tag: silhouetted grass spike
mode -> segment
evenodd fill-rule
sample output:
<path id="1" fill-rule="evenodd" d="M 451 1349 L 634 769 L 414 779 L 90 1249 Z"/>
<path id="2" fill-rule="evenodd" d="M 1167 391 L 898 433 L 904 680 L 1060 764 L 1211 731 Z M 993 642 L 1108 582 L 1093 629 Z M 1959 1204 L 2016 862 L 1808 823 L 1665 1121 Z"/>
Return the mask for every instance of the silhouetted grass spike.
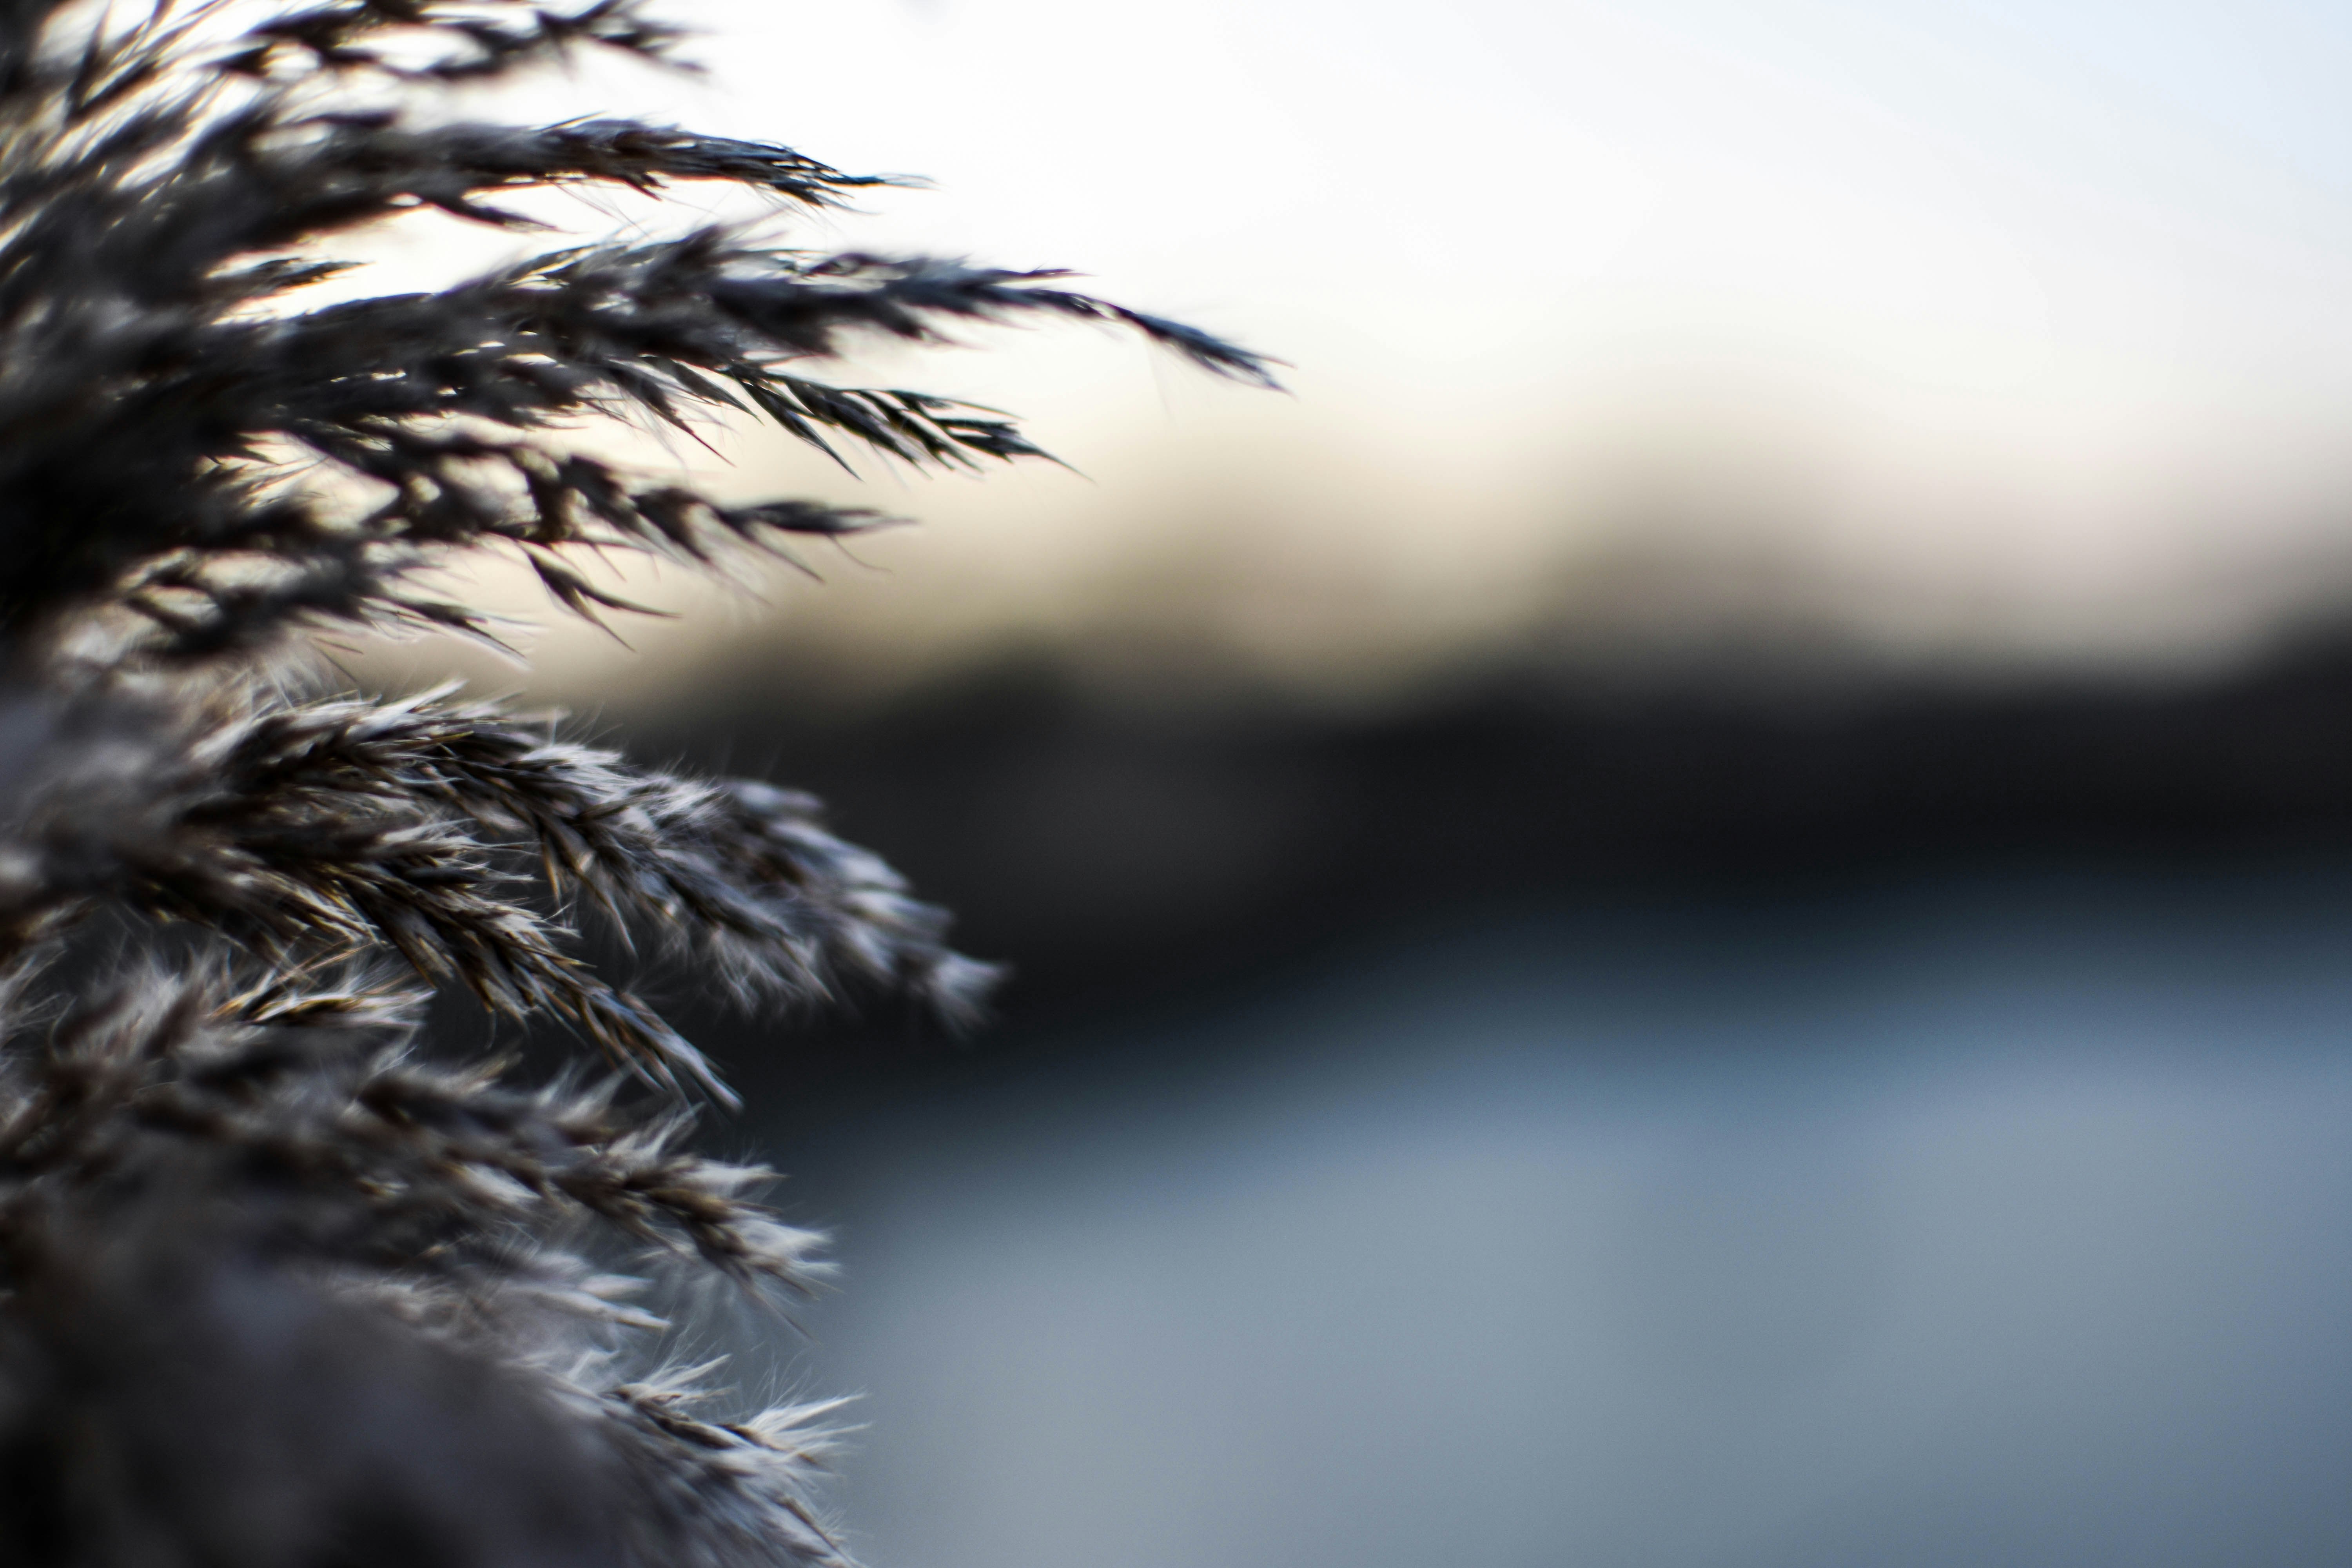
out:
<path id="1" fill-rule="evenodd" d="M 819 207 L 872 183 L 779 147 L 604 119 L 540 129 L 417 121 L 396 106 L 329 112 L 318 95 L 354 72 L 416 77 L 378 47 L 390 36 L 424 33 L 506 68 L 585 44 L 659 55 L 669 38 L 625 3 L 577 10 L 379 2 L 310 11 L 246 30 L 248 47 L 222 57 L 199 47 L 207 5 L 176 26 L 91 31 L 80 55 L 16 46 L 17 90 L 0 94 L 0 538 L 20 566 L 0 599 L 0 626 L 72 603 L 119 597 L 153 623 L 157 650 L 197 657 L 252 646 L 290 621 L 466 620 L 403 586 L 415 569 L 464 547 L 643 547 L 701 557 L 717 539 L 856 527 L 856 518 L 823 508 L 725 508 L 674 485 L 651 493 L 547 441 L 561 426 L 627 406 L 682 426 L 689 410 L 753 405 L 803 440 L 839 435 L 914 462 L 1035 454 L 1009 423 L 917 394 L 834 387 L 785 367 L 835 356 L 856 331 L 932 342 L 950 323 L 1046 315 L 1127 325 L 1219 374 L 1266 383 L 1266 363 L 1204 333 L 1045 284 L 1063 275 L 866 256 L 812 257 L 707 228 L 656 244 L 566 247 L 454 288 L 299 310 L 299 289 L 336 264 L 306 249 L 402 212 L 427 207 L 492 227 L 534 228 L 502 195 L 587 183 L 652 192 L 679 181 L 714 181 Z M 321 468 L 349 475 L 378 498 L 349 516 L 288 479 Z M 37 520 L 68 511 L 106 523 L 58 538 Z M 570 609 L 590 605 L 577 574 L 546 574 Z"/>
<path id="2" fill-rule="evenodd" d="M 968 1020 L 993 973 L 945 946 L 946 920 L 876 858 L 827 834 L 810 798 L 761 782 L 701 780 L 642 767 L 489 703 L 326 692 L 303 631 L 410 626 L 492 637 L 491 619 L 426 587 L 425 571 L 484 550 L 525 562 L 565 612 L 629 611 L 584 568 L 614 551 L 704 566 L 878 525 L 875 512 L 793 499 L 736 505 L 595 455 L 598 426 L 760 419 L 826 453 L 954 468 L 1043 455 L 1006 415 L 829 374 L 862 341 L 932 344 L 984 323 L 1061 319 L 1129 329 L 1223 377 L 1271 385 L 1267 363 L 1205 333 L 1069 290 L 1061 273 L 789 247 L 773 229 L 878 184 L 782 147 L 602 116 L 529 128 L 449 118 L 446 96 L 593 49 L 667 64 L 681 35 L 637 0 L 191 0 L 125 6 L 0 0 L 0 1560 L 96 1568 L 203 1562 L 289 1567 L 845 1564 L 808 1499 L 832 1405 L 796 1404 L 726 1420 L 705 1370 L 678 1371 L 639 1274 L 683 1269 L 780 1300 L 822 1283 L 821 1238 L 759 1205 L 767 1172 L 693 1152 L 691 1103 L 732 1100 L 711 1062 L 582 948 L 581 920 L 750 1008 L 814 1005 L 874 988 Z M 533 193 L 591 186 L 651 198 L 692 181 L 763 198 L 770 222 L 621 242 L 575 237 L 448 288 L 332 299 L 308 289 L 352 273 L 336 244 L 419 212 L 522 236 L 543 229 Z M 529 1088 L 508 1058 L 433 1048 L 419 1022 L 442 987 L 467 992 L 507 1033 L 551 1023 L 593 1047 L 594 1067 Z"/>

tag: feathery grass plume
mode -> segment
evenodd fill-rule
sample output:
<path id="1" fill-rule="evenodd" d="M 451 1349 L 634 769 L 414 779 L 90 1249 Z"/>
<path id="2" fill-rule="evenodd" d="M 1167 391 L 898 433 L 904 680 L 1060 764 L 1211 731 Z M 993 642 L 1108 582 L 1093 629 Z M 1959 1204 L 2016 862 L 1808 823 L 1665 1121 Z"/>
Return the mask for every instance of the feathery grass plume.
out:
<path id="1" fill-rule="evenodd" d="M 531 129 L 452 119 L 448 96 L 594 49 L 667 63 L 680 34 L 633 0 L 157 0 L 126 10 L 55 0 L 0 0 L 0 1560 L 80 1568 L 844 1564 L 810 1499 L 828 1406 L 786 1406 L 726 1421 L 707 1373 L 667 1363 L 662 1322 L 634 1301 L 648 1268 L 698 1269 L 780 1300 L 823 1279 L 818 1241 L 758 1203 L 767 1172 L 702 1159 L 688 1147 L 694 1101 L 730 1099 L 709 1062 L 579 948 L 583 916 L 753 1007 L 814 1004 L 871 984 L 968 1016 L 990 980 L 881 862 L 824 832 L 811 799 L 759 783 L 676 777 L 446 689 L 393 700 L 331 693 L 302 652 L 315 632 L 419 626 L 489 636 L 488 619 L 424 587 L 428 571 L 477 550 L 527 561 L 564 612 L 627 609 L 579 569 L 583 554 L 627 550 L 696 565 L 871 526 L 872 513 L 790 500 L 742 506 L 634 474 L 578 444 L 603 421 L 762 417 L 816 447 L 950 467 L 1038 454 L 1006 417 L 917 392 L 821 379 L 862 338 L 931 342 L 974 322 L 1061 318 L 1133 330 L 1223 376 L 1270 385 L 1266 362 L 1197 331 L 1068 290 L 1061 274 L 781 247 L 761 228 L 700 227 L 657 242 L 566 244 L 451 288 L 305 305 L 304 289 L 341 271 L 335 239 L 420 211 L 528 234 L 518 195 L 583 184 L 652 195 L 700 181 L 765 194 L 782 223 L 874 184 L 784 148 L 604 118 Z M 513 1028 L 551 1022 L 591 1048 L 570 1076 L 533 1088 L 507 1062 L 436 1049 L 418 1022 L 435 989 L 454 983 Z"/>

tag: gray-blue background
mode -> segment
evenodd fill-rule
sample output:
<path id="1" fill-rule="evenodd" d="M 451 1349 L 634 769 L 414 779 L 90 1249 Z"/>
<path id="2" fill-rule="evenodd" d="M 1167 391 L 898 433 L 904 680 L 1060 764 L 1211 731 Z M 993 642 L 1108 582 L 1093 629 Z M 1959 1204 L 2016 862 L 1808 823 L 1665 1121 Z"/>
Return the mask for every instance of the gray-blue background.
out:
<path id="1" fill-rule="evenodd" d="M 1838 894 L 1671 899 L 1499 913 L 1372 941 L 1224 999 L 1133 1021 L 787 1140 L 793 1212 L 837 1226 L 845 1290 L 809 1315 L 815 1343 L 774 1377 L 818 1390 L 860 1389 L 862 1432 L 837 1500 L 877 1568 L 1384 1568 L 1387 1564 L 2278 1564 L 2352 1562 L 2352 873 L 2253 868 L 2202 873 L 2006 873 L 1886 881 Z"/>

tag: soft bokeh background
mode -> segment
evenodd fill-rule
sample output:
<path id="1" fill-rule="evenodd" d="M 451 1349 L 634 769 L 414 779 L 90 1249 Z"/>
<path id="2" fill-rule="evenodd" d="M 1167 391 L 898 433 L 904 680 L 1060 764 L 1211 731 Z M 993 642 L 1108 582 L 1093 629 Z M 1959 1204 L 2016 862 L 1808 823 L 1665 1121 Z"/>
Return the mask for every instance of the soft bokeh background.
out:
<path id="1" fill-rule="evenodd" d="M 722 590 L 636 574 L 682 621 L 544 634 L 531 684 L 634 746 L 813 786 L 1016 971 L 992 1030 L 952 1043 L 885 1010 L 793 1035 L 703 1019 L 761 1110 L 730 1131 L 794 1172 L 787 1206 L 839 1232 L 846 1290 L 811 1313 L 812 1343 L 746 1352 L 744 1379 L 866 1393 L 842 1505 L 874 1568 L 1098 1565 L 2310 1563 L 2352 1560 L 2352 639 L 2351 12 L 2308 3 L 1404 4 L 1215 0 L 1171 10 L 1043 0 L 708 0 L 704 81 L 588 76 L 549 103 L 653 109 L 937 186 L 883 195 L 807 240 L 1087 268 L 1099 290 L 1283 354 L 1292 396 L 1248 395 L 1087 332 L 973 334 L 974 353 L 879 356 L 856 374 L 1017 408 L 1075 469 L 852 481 L 751 430 L 713 430 L 738 489 L 866 500 L 925 521 Z M 524 677 L 432 646 L 369 650 L 370 679 Z M 390 246 L 406 266 L 471 264 L 446 233 Z M 641 461 L 709 468 L 710 454 L 645 444 Z"/>
<path id="2" fill-rule="evenodd" d="M 1518 657 L 1528 637 L 1652 643 L 1803 626 L 1908 662 L 2196 662 L 2241 653 L 2278 617 L 2332 601 L 2346 583 L 2342 443 L 2352 363 L 2341 270 L 2352 237 L 2352 159 L 2335 91 L 2352 58 L 2352 21 L 2321 5 L 1664 4 L 1636 5 L 1204 4 L 1174 11 L 1028 0 L 869 0 L 836 6 L 701 0 L 713 78 L 694 85 L 596 79 L 550 91 L 551 109 L 598 98 L 795 143 L 858 171 L 919 171 L 937 182 L 810 237 L 1087 268 L 1106 292 L 1201 321 L 1295 361 L 1292 402 L 1237 397 L 1086 333 L 1016 338 L 921 365 L 924 384 L 1020 408 L 1086 478 L 1034 468 L 983 484 L 882 479 L 885 500 L 926 520 L 922 535 L 870 542 L 822 594 L 780 584 L 774 612 L 738 622 L 745 639 L 835 648 L 889 679 L 1014 644 L 1176 643 L 1322 695 L 1414 683 L 1434 667 Z M 582 635 L 547 647 L 557 679 L 591 686 L 667 679 Z M 822 466 L 753 439 L 734 445 L 746 487 L 836 488 Z M 646 648 L 703 647 L 700 624 Z"/>

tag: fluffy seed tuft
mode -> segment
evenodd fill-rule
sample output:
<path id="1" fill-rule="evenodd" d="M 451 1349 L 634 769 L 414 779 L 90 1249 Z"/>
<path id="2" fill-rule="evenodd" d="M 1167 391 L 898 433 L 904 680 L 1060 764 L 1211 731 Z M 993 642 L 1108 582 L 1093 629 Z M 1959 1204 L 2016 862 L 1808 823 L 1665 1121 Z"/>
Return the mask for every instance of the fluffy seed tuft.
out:
<path id="1" fill-rule="evenodd" d="M 710 1160 L 689 1146 L 697 1105 L 733 1100 L 711 1062 L 584 952 L 583 921 L 756 1008 L 813 1005 L 868 987 L 911 996 L 950 1023 L 972 1017 L 993 972 L 945 946 L 946 921 L 877 858 L 827 834 L 810 798 L 766 784 L 655 771 L 452 689 L 387 699 L 330 690 L 303 652 L 310 634 L 407 625 L 490 637 L 488 617 L 426 592 L 424 574 L 473 551 L 525 561 L 563 612 L 628 610 L 580 568 L 585 555 L 633 551 L 698 566 L 876 525 L 875 513 L 788 499 L 741 506 L 630 472 L 580 444 L 599 422 L 762 418 L 821 450 L 962 468 L 1043 455 L 1005 416 L 920 393 L 824 376 L 863 340 L 930 343 L 992 321 L 1072 320 L 1137 331 L 1217 375 L 1270 385 L 1268 363 L 1197 330 L 1071 291 L 1062 273 L 790 248 L 759 226 L 561 245 L 453 288 L 305 304 L 342 237 L 421 211 L 526 233 L 519 195 L 572 185 L 658 195 L 696 181 L 760 193 L 783 223 L 876 184 L 782 147 L 608 118 L 528 128 L 450 119 L 446 96 L 597 50 L 669 65 L 681 36 L 635 0 L 158 0 L 121 10 L 69 0 L 0 0 L 0 1560 L 92 1567 L 175 1563 L 846 1568 L 810 1493 L 828 1454 L 828 1403 L 730 1414 L 706 1370 L 667 1370 L 668 1326 L 641 1303 L 648 1270 L 708 1276 L 782 1303 L 824 1282 L 823 1238 L 761 1206 L 768 1171 Z M 534 1087 L 508 1062 L 436 1046 L 420 1023 L 436 990 L 466 991 L 509 1032 L 555 1025 L 601 1063 Z"/>

